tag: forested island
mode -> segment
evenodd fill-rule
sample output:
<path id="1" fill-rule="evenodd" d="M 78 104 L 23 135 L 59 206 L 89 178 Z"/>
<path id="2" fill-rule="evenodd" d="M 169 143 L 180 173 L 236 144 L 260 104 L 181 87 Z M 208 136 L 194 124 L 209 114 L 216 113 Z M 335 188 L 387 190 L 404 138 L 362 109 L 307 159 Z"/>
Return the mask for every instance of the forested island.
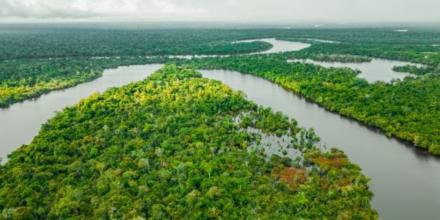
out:
<path id="1" fill-rule="evenodd" d="M 75 106 L 69 107 L 45 124 L 39 134 L 30 145 L 22 147 L 12 154 L 8 163 L 0 168 L 0 203 L 1 217 L 5 219 L 119 218 L 177 218 L 182 219 L 235 218 L 250 217 L 256 218 L 355 219 L 377 219 L 377 214 L 371 207 L 369 202 L 372 196 L 368 186 L 368 179 L 361 172 L 359 167 L 352 164 L 344 154 L 336 149 L 324 151 L 315 145 L 318 139 L 314 133 L 298 127 L 296 121 L 247 101 L 242 95 L 219 82 L 202 78 L 200 74 L 191 69 L 166 66 L 146 80 L 90 97 Z M 261 141 L 265 134 L 289 140 L 289 144 L 276 155 L 267 155 Z M 295 158 L 284 157 L 282 151 L 295 151 Z M 261 132 L 250 132 L 251 128 Z"/>

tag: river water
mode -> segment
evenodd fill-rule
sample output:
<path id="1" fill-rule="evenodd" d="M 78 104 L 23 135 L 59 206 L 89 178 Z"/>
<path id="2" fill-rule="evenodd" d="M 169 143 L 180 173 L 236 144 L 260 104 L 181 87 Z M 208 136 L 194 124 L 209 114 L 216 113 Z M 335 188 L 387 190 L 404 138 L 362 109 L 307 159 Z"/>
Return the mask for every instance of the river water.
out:
<path id="1" fill-rule="evenodd" d="M 358 77 L 368 80 L 368 82 L 373 83 L 377 81 L 388 82 L 394 79 L 398 79 L 402 80 L 406 77 L 411 76 L 415 76 L 409 73 L 399 72 L 393 71 L 393 67 L 397 66 L 414 65 L 419 67 L 423 66 L 407 62 L 387 60 L 383 59 L 372 59 L 371 62 L 353 63 L 332 62 L 328 62 L 316 61 L 309 59 L 298 59 L 294 60 L 289 60 L 289 62 L 299 62 L 313 64 L 321 66 L 328 68 L 349 68 L 361 71 Z"/>
<path id="2" fill-rule="evenodd" d="M 220 80 L 234 89 L 240 90 L 247 94 L 248 98 L 261 105 L 272 108 L 296 119 L 301 126 L 315 129 L 316 133 L 320 136 L 323 143 L 330 147 L 336 147 L 344 150 L 353 162 L 360 165 L 366 174 L 372 178 L 371 186 L 375 196 L 372 204 L 379 212 L 382 219 L 412 220 L 417 219 L 438 219 L 437 210 L 440 206 L 440 161 L 394 139 L 390 139 L 355 122 L 341 117 L 303 99 L 266 80 L 251 75 L 247 75 L 236 72 L 217 70 L 219 71 L 202 71 L 205 77 Z M 106 70 L 101 78 L 72 88 L 52 92 L 39 98 L 12 105 L 10 108 L 0 110 L 0 157 L 5 159 L 7 155 L 22 145 L 30 143 L 33 137 L 38 134 L 41 125 L 54 116 L 55 112 L 74 104 L 95 92 L 101 92 L 111 87 L 121 86 L 135 81 L 142 80 L 161 67 L 161 65 L 142 65 Z M 295 48 L 302 49 L 293 45 L 282 52 Z M 271 43 L 277 44 L 277 40 Z"/>
<path id="3" fill-rule="evenodd" d="M 236 43 L 240 43 L 251 42 L 260 41 L 269 43 L 273 45 L 274 46 L 270 49 L 265 51 L 260 52 L 252 53 L 249 55 L 256 54 L 265 54 L 278 53 L 292 51 L 297 51 L 310 47 L 311 45 L 306 43 L 296 42 L 290 41 L 278 40 L 274 38 L 268 38 L 266 39 L 245 40 L 234 42 Z"/>

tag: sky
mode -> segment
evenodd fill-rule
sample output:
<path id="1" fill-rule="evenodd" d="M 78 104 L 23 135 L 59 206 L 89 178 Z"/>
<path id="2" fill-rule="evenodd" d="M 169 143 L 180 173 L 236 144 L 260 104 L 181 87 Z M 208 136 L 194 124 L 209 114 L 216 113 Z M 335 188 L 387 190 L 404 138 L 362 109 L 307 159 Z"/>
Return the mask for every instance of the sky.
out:
<path id="1" fill-rule="evenodd" d="M 282 22 L 303 23 L 307 22 L 350 23 L 368 22 L 372 23 L 383 22 L 440 22 L 440 0 L 0 0 L 0 22 L 31 21 L 132 21 L 155 22 L 168 21 L 201 22 Z"/>

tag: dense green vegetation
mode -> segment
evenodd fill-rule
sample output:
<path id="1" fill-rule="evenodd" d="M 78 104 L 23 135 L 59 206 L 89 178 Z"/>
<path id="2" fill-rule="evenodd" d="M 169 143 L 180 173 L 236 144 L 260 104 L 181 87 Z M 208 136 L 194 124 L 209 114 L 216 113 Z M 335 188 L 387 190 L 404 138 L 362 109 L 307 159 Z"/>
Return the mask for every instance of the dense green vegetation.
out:
<path id="1" fill-rule="evenodd" d="M 325 28 L 303 29 L 294 29 L 286 30 L 282 33 L 278 33 L 277 37 L 283 37 L 297 40 L 321 43 L 315 40 L 323 40 L 332 41 L 336 42 L 330 44 L 334 45 L 341 44 L 341 43 L 352 44 L 389 45 L 412 46 L 421 46 L 432 47 L 432 44 L 437 44 L 440 40 L 440 28 L 425 27 L 427 28 L 419 27 L 414 27 L 408 28 L 410 32 L 403 33 L 399 32 L 395 32 L 393 27 L 371 28 Z M 434 48 L 438 50 L 440 48 Z"/>
<path id="2" fill-rule="evenodd" d="M 397 66 L 393 67 L 393 71 L 399 72 L 403 72 L 410 73 L 417 75 L 424 75 L 433 73 L 436 74 L 440 73 L 440 65 L 436 67 L 431 67 L 433 66 L 427 67 L 421 67 L 413 65 L 406 65 L 404 66 Z"/>
<path id="3" fill-rule="evenodd" d="M 60 27 L 47 25 L 37 25 L 37 27 L 26 27 L 16 26 L 0 28 L 0 60 L 31 58 L 78 57 L 101 57 L 124 56 L 181 55 L 210 54 L 238 54 L 254 52 L 270 49 L 273 45 L 263 42 L 233 43 L 235 41 L 244 37 L 251 36 L 245 31 L 241 30 L 165 29 L 112 28 L 94 27 L 89 28 L 71 27 Z"/>
<path id="4" fill-rule="evenodd" d="M 440 97 L 440 77 L 432 74 L 412 79 L 408 78 L 402 81 L 398 80 L 390 84 L 380 82 L 372 84 L 355 76 L 358 74 L 353 70 L 332 68 L 328 69 L 308 64 L 285 62 L 290 55 L 267 55 L 265 56 L 255 56 L 195 59 L 190 61 L 181 61 L 186 64 L 191 64 L 197 68 L 233 70 L 258 76 L 272 81 L 323 106 L 327 109 L 357 120 L 366 124 L 380 129 L 390 136 L 394 136 L 412 143 L 436 155 L 440 155 Z"/>
<path id="5" fill-rule="evenodd" d="M 294 120 L 290 121 L 283 115 L 255 105 L 236 92 L 219 82 L 202 78 L 200 74 L 190 69 L 167 66 L 146 80 L 90 97 L 77 105 L 66 109 L 44 125 L 38 136 L 27 146 L 23 146 L 11 155 L 8 163 L 0 167 L 0 219 L 221 219 L 239 219 L 243 218 L 276 219 L 377 219 L 377 213 L 371 209 L 370 202 L 372 195 L 368 188 L 368 180 L 356 165 L 351 164 L 342 152 L 335 150 L 324 152 L 314 145 L 318 139 L 313 132 L 299 128 Z M 262 145 L 263 134 L 289 140 L 289 145 L 284 148 L 275 142 L 271 147 Z M 268 147 L 296 153 L 296 159 L 278 155 L 266 155 L 263 150 Z M 250 127 L 261 132 L 251 132 Z"/>
<path id="6" fill-rule="evenodd" d="M 305 58 L 312 59 L 316 61 L 328 62 L 332 62 L 351 63 L 356 63 L 371 62 L 372 60 L 371 58 L 367 57 L 353 55 L 349 55 L 345 54 L 346 55 L 336 54 L 318 54 L 311 56 L 306 56 L 302 58 Z"/>

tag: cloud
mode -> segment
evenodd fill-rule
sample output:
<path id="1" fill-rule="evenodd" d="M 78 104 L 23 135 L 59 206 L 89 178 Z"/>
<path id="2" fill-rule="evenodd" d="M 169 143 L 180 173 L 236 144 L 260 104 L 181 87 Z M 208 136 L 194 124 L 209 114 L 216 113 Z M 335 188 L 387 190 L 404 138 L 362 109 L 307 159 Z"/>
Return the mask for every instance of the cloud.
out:
<path id="1" fill-rule="evenodd" d="M 267 21 L 312 22 L 316 21 L 325 22 L 381 22 L 435 21 L 440 22 L 440 15 L 438 11 L 440 0 L 330 0 L 226 0 L 222 1 L 214 0 L 0 0 L 0 18 L 13 18 L 20 19 L 24 18 L 51 19 L 121 19 L 163 21 L 232 21 L 255 22 Z"/>
<path id="2" fill-rule="evenodd" d="M 2 0 L 0 3 L 0 8 L 3 8 L 0 11 L 0 16 L 5 17 L 11 17 L 34 18 L 72 18 L 91 17 L 96 16 L 101 14 L 85 8 L 79 8 L 77 3 L 83 2 L 81 0 L 73 1 L 69 4 L 60 4 L 55 1 L 49 0 L 23 0 L 19 1 L 11 0 Z"/>
<path id="3" fill-rule="evenodd" d="M 135 16 L 156 16 L 161 17 L 175 15 L 184 15 L 188 13 L 194 13 L 202 11 L 200 10 L 193 10 L 190 8 L 177 4 L 177 2 L 169 0 L 151 0 L 149 1 L 135 0 L 53 0 L 0 0 L 0 17 L 45 18 L 81 18 L 104 17 Z"/>

